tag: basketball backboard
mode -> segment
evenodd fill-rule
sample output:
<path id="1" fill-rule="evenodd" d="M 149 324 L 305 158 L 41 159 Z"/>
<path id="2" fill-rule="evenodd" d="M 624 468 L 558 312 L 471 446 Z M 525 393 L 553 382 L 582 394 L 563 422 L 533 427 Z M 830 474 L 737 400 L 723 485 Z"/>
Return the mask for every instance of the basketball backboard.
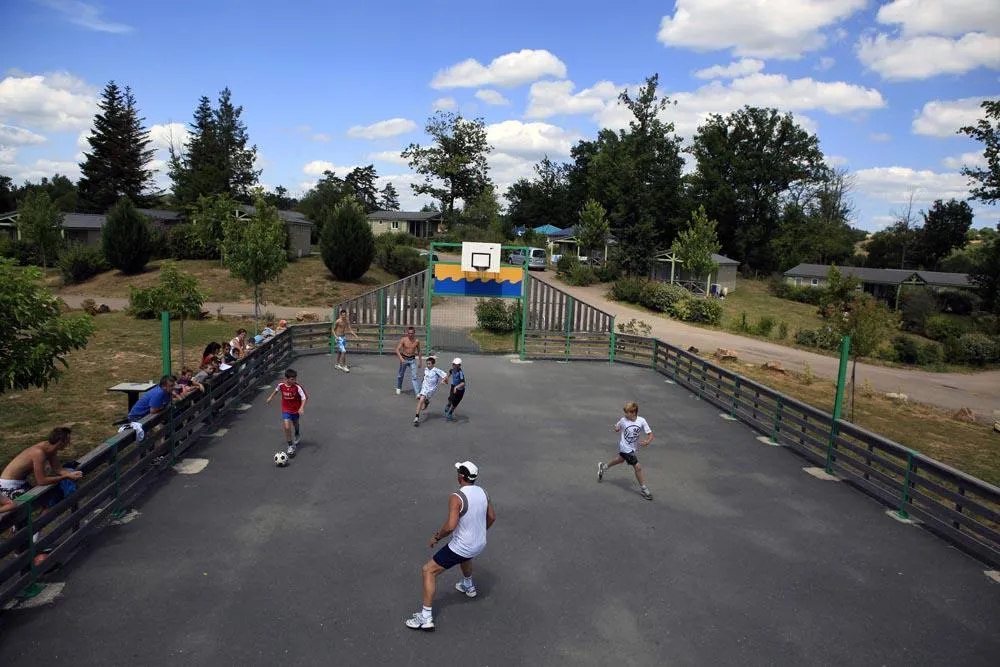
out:
<path id="1" fill-rule="evenodd" d="M 500 273 L 501 244 L 497 243 L 463 242 L 462 251 L 461 268 L 463 272 L 474 273 Z"/>

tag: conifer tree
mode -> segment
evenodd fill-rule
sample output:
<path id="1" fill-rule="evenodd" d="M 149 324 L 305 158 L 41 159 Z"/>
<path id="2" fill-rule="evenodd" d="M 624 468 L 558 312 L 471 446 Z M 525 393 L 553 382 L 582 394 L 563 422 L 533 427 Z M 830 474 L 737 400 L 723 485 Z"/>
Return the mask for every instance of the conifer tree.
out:
<path id="1" fill-rule="evenodd" d="M 108 213 L 102 232 L 102 247 L 106 259 L 110 265 L 127 275 L 136 274 L 143 270 L 149 259 L 151 252 L 151 235 L 147 221 L 135 208 L 131 200 L 123 196 Z"/>
<path id="2" fill-rule="evenodd" d="M 321 242 L 321 255 L 326 266 L 338 280 L 348 282 L 356 280 L 366 273 L 374 260 L 375 252 L 374 238 L 363 207 L 352 197 L 348 197 L 336 205 L 332 211 L 326 207 L 320 215 L 324 220 Z"/>

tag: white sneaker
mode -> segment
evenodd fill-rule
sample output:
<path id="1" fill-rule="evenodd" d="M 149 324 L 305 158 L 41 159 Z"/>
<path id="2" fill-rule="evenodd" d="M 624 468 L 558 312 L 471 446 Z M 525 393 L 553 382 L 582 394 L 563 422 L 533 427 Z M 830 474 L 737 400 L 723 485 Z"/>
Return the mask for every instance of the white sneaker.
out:
<path id="1" fill-rule="evenodd" d="M 335 363 L 334 368 L 337 370 L 343 370 L 343 368 L 339 363 Z"/>
<path id="2" fill-rule="evenodd" d="M 395 391 L 396 395 L 400 395 L 401 393 L 401 389 L 399 388 L 398 387 Z"/>
<path id="3" fill-rule="evenodd" d="M 342 368 L 343 371 L 347 373 L 349 373 L 351 372 L 349 367 L 347 365 L 343 365 Z"/>
<path id="4" fill-rule="evenodd" d="M 652 501 L 653 497 L 651 493 L 648 489 L 640 489 L 641 492 L 644 499 Z"/>
<path id="5" fill-rule="evenodd" d="M 608 468 L 604 462 L 599 462 L 598 467 L 598 482 L 602 482 L 604 474 Z"/>
<path id="6" fill-rule="evenodd" d="M 410 628 L 433 632 L 435 628 L 433 617 L 424 618 L 422 614 L 418 612 L 413 614 L 413 616 L 405 621 L 405 625 Z"/>
<path id="7" fill-rule="evenodd" d="M 474 585 L 471 587 L 466 588 L 463 581 L 458 581 L 455 586 L 458 591 L 464 593 L 467 597 L 472 598 L 476 597 L 478 593 Z"/>

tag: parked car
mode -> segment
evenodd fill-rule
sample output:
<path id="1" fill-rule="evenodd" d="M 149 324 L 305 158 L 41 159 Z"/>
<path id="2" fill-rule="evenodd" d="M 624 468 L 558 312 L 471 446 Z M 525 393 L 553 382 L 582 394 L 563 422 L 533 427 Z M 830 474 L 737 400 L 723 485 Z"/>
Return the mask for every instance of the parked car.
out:
<path id="1" fill-rule="evenodd" d="M 547 268 L 547 252 L 541 248 L 532 247 L 527 249 L 529 254 L 527 260 L 528 269 L 539 269 L 543 271 Z M 514 250 L 509 257 L 509 263 L 516 265 L 523 265 L 525 261 L 524 251 L 520 250 Z"/>
<path id="2" fill-rule="evenodd" d="M 427 258 L 429 251 L 425 249 L 419 250 L 419 254 L 421 258 Z M 433 253 L 433 261 L 440 261 L 439 257 L 437 253 Z"/>

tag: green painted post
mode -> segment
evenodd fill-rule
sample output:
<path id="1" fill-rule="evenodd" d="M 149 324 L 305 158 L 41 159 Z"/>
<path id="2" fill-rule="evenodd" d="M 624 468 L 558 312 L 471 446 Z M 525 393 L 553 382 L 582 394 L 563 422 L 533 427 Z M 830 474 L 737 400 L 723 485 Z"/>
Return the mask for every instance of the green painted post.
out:
<path id="1" fill-rule="evenodd" d="M 435 245 L 432 241 L 430 250 L 428 254 L 428 271 L 426 280 L 425 299 L 425 326 L 426 354 L 431 354 L 433 350 L 432 346 L 431 325 L 432 300 L 433 296 L 434 267 L 435 265 L 434 259 Z"/>
<path id="2" fill-rule="evenodd" d="M 565 343 L 564 360 L 568 360 L 570 349 L 571 328 L 574 315 L 574 299 L 570 295 L 567 299 L 567 306 L 565 318 Z"/>
<path id="3" fill-rule="evenodd" d="M 735 377 L 735 383 L 734 389 L 732 406 L 730 414 L 730 417 L 736 418 L 736 414 L 738 407 L 738 401 L 740 396 L 741 380 L 740 376 Z"/>
<path id="4" fill-rule="evenodd" d="M 841 417 L 843 399 L 845 390 L 847 370 L 849 361 L 850 344 L 851 340 L 849 336 L 846 335 L 842 337 L 840 349 L 840 361 L 837 386 L 830 435 L 829 435 L 825 469 L 828 474 L 832 474 L 833 449 L 836 436 L 838 432 L 837 423 Z"/>
<path id="5" fill-rule="evenodd" d="M 161 311 L 161 346 L 162 368 L 162 375 L 171 375 L 171 351 L 170 328 L 170 316 L 168 311 Z"/>
<path id="6" fill-rule="evenodd" d="M 903 484 L 900 505 L 897 514 L 900 518 L 906 519 L 910 518 L 906 509 L 910 501 L 910 496 L 909 492 L 911 471 L 913 466 L 913 454 L 912 450 L 908 450 L 907 457 L 907 464 Z"/>
<path id="7" fill-rule="evenodd" d="M 779 395 L 777 399 L 774 423 L 773 429 L 771 437 L 771 442 L 776 444 L 780 433 L 780 426 L 782 418 L 783 404 L 783 396 Z"/>
<path id="8" fill-rule="evenodd" d="M 33 525 L 33 497 L 29 497 L 25 504 L 27 505 L 27 524 L 28 546 L 30 569 L 30 579 L 29 588 L 35 584 L 37 580 L 37 573 L 34 562 L 36 552 Z"/>
<path id="9" fill-rule="evenodd" d="M 377 297 L 379 301 L 378 304 L 378 353 L 379 355 L 383 354 L 385 320 L 385 292 L 384 288 L 380 288 Z"/>
<path id="10" fill-rule="evenodd" d="M 656 369 L 656 365 L 658 353 L 658 347 L 659 343 L 658 339 L 654 338 L 653 341 L 651 359 L 651 368 L 655 370 Z"/>
<path id="11" fill-rule="evenodd" d="M 609 362 L 613 365 L 615 359 L 616 347 L 615 317 L 611 317 L 610 345 Z"/>
<path id="12" fill-rule="evenodd" d="M 899 309 L 901 293 L 902 283 L 900 283 L 897 287 L 895 301 L 895 310 L 898 311 Z"/>
<path id="13" fill-rule="evenodd" d="M 520 332 L 520 360 L 524 361 L 526 357 L 526 334 L 529 316 L 530 275 L 527 268 L 527 260 L 522 269 L 522 312 Z"/>

